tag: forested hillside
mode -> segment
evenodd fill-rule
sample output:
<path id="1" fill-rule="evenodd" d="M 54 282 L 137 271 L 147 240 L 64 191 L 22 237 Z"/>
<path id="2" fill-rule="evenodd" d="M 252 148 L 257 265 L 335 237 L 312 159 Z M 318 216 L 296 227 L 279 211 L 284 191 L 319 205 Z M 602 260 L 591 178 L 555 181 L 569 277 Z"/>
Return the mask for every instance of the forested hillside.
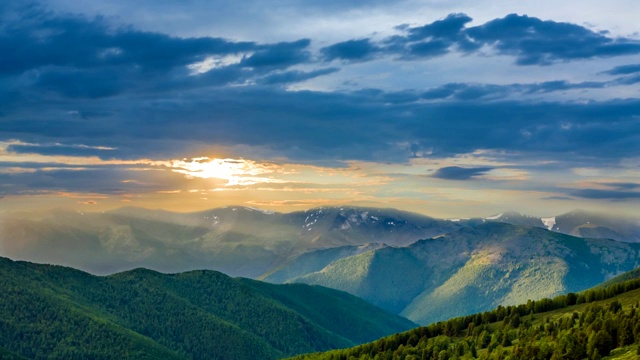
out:
<path id="1" fill-rule="evenodd" d="M 604 356 L 633 359 L 640 357 L 640 280 L 633 279 L 603 288 L 596 288 L 577 294 L 571 293 L 550 299 L 532 301 L 516 306 L 499 307 L 491 311 L 452 319 L 387 337 L 371 343 L 348 349 L 298 356 L 296 360 L 309 359 L 496 359 L 600 359 Z"/>
<path id="2" fill-rule="evenodd" d="M 214 271 L 197 271 L 175 274 L 163 274 L 143 268 L 102 278 L 69 268 L 13 261 L 0 257 L 0 346 L 2 356 L 22 356 L 28 358 L 81 359 L 270 359 L 307 352 L 355 345 L 417 326 L 409 321 L 381 310 L 349 294 L 316 286 L 297 285 L 273 285 L 246 279 L 235 279 Z"/>

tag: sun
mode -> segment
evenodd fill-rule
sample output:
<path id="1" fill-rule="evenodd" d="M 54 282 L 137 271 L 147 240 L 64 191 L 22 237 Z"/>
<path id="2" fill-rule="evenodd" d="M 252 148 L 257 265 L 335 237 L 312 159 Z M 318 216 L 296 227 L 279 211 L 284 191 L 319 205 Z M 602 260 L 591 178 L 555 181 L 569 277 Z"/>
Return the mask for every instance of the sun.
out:
<path id="1" fill-rule="evenodd" d="M 242 185 L 246 186 L 258 183 L 273 182 L 279 182 L 274 178 L 266 175 L 275 172 L 268 164 L 261 164 L 251 160 L 242 159 L 198 157 L 198 158 L 178 160 L 171 161 L 172 171 L 184 174 L 188 177 L 193 178 L 209 178 L 227 180 L 226 186 Z"/>

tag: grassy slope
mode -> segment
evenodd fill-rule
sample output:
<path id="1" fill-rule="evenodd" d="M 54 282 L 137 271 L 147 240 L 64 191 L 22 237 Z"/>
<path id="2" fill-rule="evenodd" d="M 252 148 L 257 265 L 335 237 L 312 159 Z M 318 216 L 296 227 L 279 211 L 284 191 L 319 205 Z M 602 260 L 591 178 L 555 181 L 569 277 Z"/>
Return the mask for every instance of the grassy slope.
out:
<path id="1" fill-rule="evenodd" d="M 632 270 L 615 277 L 608 280 L 599 285 L 599 287 L 606 287 L 619 283 L 629 280 L 637 279 L 640 278 L 640 267 L 637 268 Z"/>
<path id="2" fill-rule="evenodd" d="M 74 355 L 102 359 L 115 358 L 163 358 L 222 359 L 273 358 L 305 352 L 349 346 L 413 327 L 413 323 L 378 309 L 350 295 L 319 287 L 270 285 L 243 279 L 234 279 L 214 271 L 198 271 L 167 275 L 144 269 L 139 269 L 106 277 L 99 277 L 69 268 L 11 261 L 0 257 L 0 286 L 3 290 L 0 303 L 0 346 L 9 352 L 32 358 L 45 355 L 55 358 L 68 358 Z M 371 311 L 355 311 L 360 308 Z"/>
<path id="3" fill-rule="evenodd" d="M 620 303 L 622 312 L 627 313 L 637 313 L 640 302 L 640 284 L 635 279 L 634 289 L 606 299 L 582 303 L 544 312 L 540 312 L 522 317 L 523 325 L 526 321 L 526 328 L 545 327 L 548 323 L 557 324 L 573 317 L 574 313 L 582 314 L 597 306 L 607 309 L 613 302 Z M 396 334 L 376 341 L 372 343 L 350 349 L 296 356 L 292 359 L 345 359 L 352 357 L 366 359 L 372 358 L 366 353 L 359 353 L 359 349 L 370 348 L 385 350 L 389 353 L 389 346 L 393 346 L 390 350 L 401 351 L 412 342 L 419 350 L 426 343 L 423 328 L 416 328 L 401 334 Z M 638 359 L 640 355 L 640 340 L 630 345 L 616 348 L 603 359 Z M 433 338 L 436 342 L 445 343 L 450 349 L 469 345 L 469 338 L 460 333 L 443 342 L 440 336 Z M 490 335 L 506 328 L 502 320 L 486 324 L 485 329 Z M 493 359 L 496 354 L 491 355 L 486 348 L 477 350 L 477 356 L 473 357 L 468 354 L 461 355 L 461 359 L 489 358 Z M 636 269 L 620 277 L 633 279 L 626 281 L 618 281 L 614 284 L 630 284 L 634 282 Z M 510 345 L 503 348 L 512 351 L 521 339 L 515 338 Z M 434 324 L 438 329 L 440 324 L 446 329 L 448 324 L 458 319 L 453 319 L 443 323 Z M 607 288 L 595 287 L 595 291 L 601 290 L 606 292 Z M 588 294 L 590 290 L 580 294 Z M 386 358 L 380 353 L 381 358 Z M 608 289 L 613 289 L 612 285 Z M 524 336 L 532 336 L 528 334 Z"/>

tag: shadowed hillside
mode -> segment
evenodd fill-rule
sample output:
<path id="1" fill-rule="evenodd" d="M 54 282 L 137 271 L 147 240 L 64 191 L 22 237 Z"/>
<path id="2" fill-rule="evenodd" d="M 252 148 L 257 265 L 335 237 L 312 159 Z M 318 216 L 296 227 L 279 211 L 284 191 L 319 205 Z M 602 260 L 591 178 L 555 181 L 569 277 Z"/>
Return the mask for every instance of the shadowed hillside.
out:
<path id="1" fill-rule="evenodd" d="M 273 285 L 246 279 L 235 279 L 214 271 L 194 271 L 176 274 L 164 274 L 144 269 L 138 269 L 105 277 L 100 277 L 66 267 L 42 265 L 0 258 L 0 347 L 5 353 L 28 358 L 157 359 L 269 359 L 306 352 L 350 346 L 414 327 L 410 321 L 388 313 L 348 294 L 316 286 L 300 285 Z"/>

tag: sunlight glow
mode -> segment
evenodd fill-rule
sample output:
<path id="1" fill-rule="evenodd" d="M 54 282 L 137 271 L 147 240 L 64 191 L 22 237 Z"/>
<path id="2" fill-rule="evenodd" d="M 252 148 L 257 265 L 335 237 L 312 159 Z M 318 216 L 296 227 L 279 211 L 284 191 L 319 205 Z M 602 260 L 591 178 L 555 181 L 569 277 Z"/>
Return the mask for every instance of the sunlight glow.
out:
<path id="1" fill-rule="evenodd" d="M 178 160 L 171 161 L 172 171 L 186 175 L 192 178 L 212 178 L 226 180 L 227 182 L 226 186 L 235 186 L 233 185 L 246 186 L 261 183 L 282 183 L 287 182 L 268 176 L 260 176 L 273 173 L 277 170 L 275 165 L 261 164 L 254 161 L 241 159 L 225 159 L 202 157 L 199 158 Z"/>

